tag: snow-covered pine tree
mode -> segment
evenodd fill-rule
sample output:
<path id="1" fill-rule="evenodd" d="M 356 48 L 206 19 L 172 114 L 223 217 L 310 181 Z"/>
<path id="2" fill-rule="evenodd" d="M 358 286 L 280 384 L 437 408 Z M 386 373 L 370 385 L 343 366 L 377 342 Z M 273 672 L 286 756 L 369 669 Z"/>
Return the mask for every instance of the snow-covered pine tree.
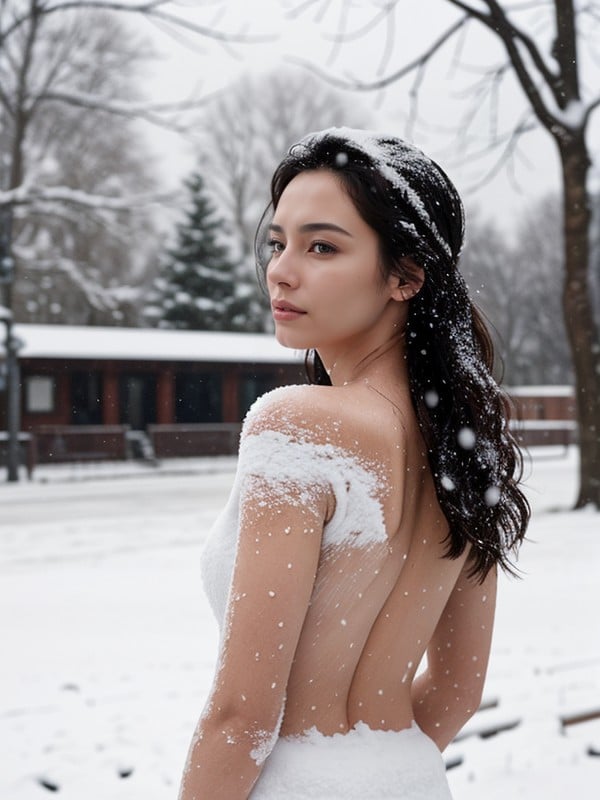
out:
<path id="1" fill-rule="evenodd" d="M 253 311 L 246 307 L 250 301 L 238 288 L 238 266 L 220 240 L 226 224 L 219 217 L 209 196 L 202 175 L 196 171 L 185 183 L 190 202 L 183 221 L 177 227 L 177 238 L 175 246 L 167 250 L 163 258 L 160 273 L 154 283 L 145 312 L 149 319 L 154 318 L 160 327 L 184 329 L 229 331 L 256 330 Z"/>

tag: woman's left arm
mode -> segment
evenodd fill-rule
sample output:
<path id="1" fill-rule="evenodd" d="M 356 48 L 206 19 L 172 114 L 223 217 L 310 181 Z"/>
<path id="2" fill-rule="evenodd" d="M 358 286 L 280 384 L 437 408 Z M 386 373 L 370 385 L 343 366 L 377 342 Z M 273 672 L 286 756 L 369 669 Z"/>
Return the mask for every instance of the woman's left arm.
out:
<path id="1" fill-rule="evenodd" d="M 469 574 L 471 564 L 466 562 L 461 572 L 427 649 L 427 669 L 413 681 L 412 691 L 413 707 L 416 722 L 436 743 L 442 751 L 480 706 L 490 653 L 495 612 L 497 587 L 497 571 L 495 567 L 490 570 L 484 581 L 480 582 Z"/>
<path id="2" fill-rule="evenodd" d="M 210 695 L 192 740 L 182 781 L 180 800 L 246 800 L 260 773 L 261 766 L 276 741 L 285 702 L 285 691 L 295 651 L 311 596 L 318 564 L 323 526 L 329 512 L 330 496 L 326 487 L 300 485 L 288 480 L 278 480 L 252 472 L 244 477 L 241 499 L 238 548 L 217 670 Z"/>

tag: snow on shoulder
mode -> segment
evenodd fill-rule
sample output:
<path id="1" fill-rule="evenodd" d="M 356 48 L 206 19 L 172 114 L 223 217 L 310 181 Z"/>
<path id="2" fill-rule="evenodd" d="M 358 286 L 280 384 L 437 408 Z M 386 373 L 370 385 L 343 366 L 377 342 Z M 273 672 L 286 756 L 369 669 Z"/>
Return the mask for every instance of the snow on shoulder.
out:
<path id="1" fill-rule="evenodd" d="M 272 391 L 258 399 L 247 414 L 242 433 L 238 474 L 256 490 L 260 489 L 269 505 L 281 503 L 311 505 L 324 491 L 331 496 L 335 510 L 324 528 L 323 547 L 345 546 L 360 547 L 387 541 L 383 512 L 382 497 L 388 486 L 386 471 L 381 464 L 368 460 L 355 451 L 341 445 L 339 433 L 342 421 L 333 418 L 325 399 L 328 387 L 310 386 L 286 386 Z"/>
<path id="2" fill-rule="evenodd" d="M 255 434 L 267 429 L 274 430 L 305 439 L 318 433 L 322 426 L 325 404 L 322 399 L 323 386 L 293 384 L 280 387 L 267 392 L 257 399 L 250 408 L 244 421 L 242 436 Z M 325 441 L 329 440 L 325 432 Z"/>

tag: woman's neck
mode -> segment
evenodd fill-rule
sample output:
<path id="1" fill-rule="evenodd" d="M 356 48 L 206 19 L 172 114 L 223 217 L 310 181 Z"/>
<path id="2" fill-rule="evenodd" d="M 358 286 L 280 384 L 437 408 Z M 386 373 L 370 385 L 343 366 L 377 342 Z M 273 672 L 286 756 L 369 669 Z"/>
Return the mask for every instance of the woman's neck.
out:
<path id="1" fill-rule="evenodd" d="M 358 352 L 355 346 L 317 350 L 333 386 L 349 385 L 360 382 L 370 382 L 374 385 L 391 383 L 408 385 L 408 373 L 406 361 L 405 329 L 394 333 L 381 343 L 364 347 Z"/>

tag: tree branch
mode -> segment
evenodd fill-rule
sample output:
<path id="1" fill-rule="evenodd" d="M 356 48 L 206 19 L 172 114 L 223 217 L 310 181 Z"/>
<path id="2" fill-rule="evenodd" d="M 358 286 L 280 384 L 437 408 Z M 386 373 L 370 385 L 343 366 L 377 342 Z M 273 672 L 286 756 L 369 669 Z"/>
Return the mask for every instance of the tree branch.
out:
<path id="1" fill-rule="evenodd" d="M 505 145 L 493 166 L 477 181 L 466 190 L 472 192 L 480 188 L 492 179 L 515 153 L 520 138 L 525 134 L 533 130 L 538 126 L 531 120 L 531 116 L 527 111 L 519 123 L 503 138 Z M 475 159 L 484 157 L 494 150 L 503 141 L 499 139 L 493 144 L 482 149 L 476 153 L 471 151 L 468 156 L 470 161 Z"/>
<path id="2" fill-rule="evenodd" d="M 572 0 L 562 0 L 555 2 L 556 20 L 556 38 L 553 48 L 553 54 L 560 67 L 562 89 L 560 96 L 562 103 L 557 99 L 561 108 L 565 108 L 569 101 L 575 99 L 580 99 L 577 53 L 577 36 L 575 22 L 575 13 Z"/>
<path id="3" fill-rule="evenodd" d="M 511 68 L 509 59 L 506 62 L 486 72 L 481 80 L 463 91 L 463 95 L 470 96 L 472 101 L 469 107 L 461 119 L 458 131 L 458 142 L 463 142 L 462 149 L 467 151 L 467 137 L 473 121 L 483 106 L 485 101 L 489 99 L 490 114 L 489 123 L 492 142 L 498 142 L 497 129 L 499 90 L 503 77 Z"/>
<path id="4" fill-rule="evenodd" d="M 359 39 L 372 30 L 383 20 L 387 18 L 397 5 L 397 0 L 391 2 L 387 2 L 380 11 L 373 16 L 370 20 L 357 30 L 347 33 L 325 34 L 323 38 L 330 41 L 345 43 Z"/>
<path id="5" fill-rule="evenodd" d="M 468 16 L 466 15 L 450 27 L 426 50 L 418 57 L 390 75 L 375 81 L 365 82 L 357 80 L 351 81 L 334 77 L 303 59 L 291 58 L 286 59 L 291 63 L 296 64 L 308 69 L 325 81 L 338 88 L 359 91 L 372 91 L 386 87 L 418 68 L 426 64 L 435 54 L 468 20 Z"/>
<path id="6" fill-rule="evenodd" d="M 14 110 L 7 95 L 4 92 L 2 86 L 0 86 L 0 103 L 3 107 L 9 116 L 14 119 Z"/>
<path id="7" fill-rule="evenodd" d="M 486 14 L 474 8 L 462 0 L 447 0 L 453 5 L 461 9 L 488 27 L 506 43 L 506 34 L 511 38 L 520 40 L 528 51 L 533 62 L 550 88 L 559 77 L 549 68 L 536 45 L 529 35 L 525 33 L 510 21 L 501 6 L 494 0 L 481 0 L 488 5 L 490 13 Z"/>
<path id="8" fill-rule="evenodd" d="M 558 96 L 557 78 L 548 69 L 533 42 L 510 22 L 501 6 L 494 0 L 483 0 L 490 10 L 490 14 L 484 14 L 461 0 L 448 0 L 451 4 L 460 8 L 479 20 L 497 35 L 503 42 L 518 79 L 536 115 L 540 121 L 548 130 L 552 130 L 553 126 L 562 124 L 560 119 L 555 116 L 548 108 L 533 77 L 526 66 L 518 46 L 517 42 L 521 43 L 526 49 L 535 65 L 541 72 L 545 82 L 558 104 Z"/>
<path id="9" fill-rule="evenodd" d="M 306 9 L 311 6 L 316 4 L 319 0 L 305 0 L 294 8 L 291 8 L 291 10 L 287 11 L 285 16 L 290 19 L 294 19 L 302 15 Z"/>
<path id="10" fill-rule="evenodd" d="M 32 205 L 39 202 L 60 202 L 96 210 L 129 210 L 133 207 L 139 207 L 165 203 L 173 198 L 173 193 L 160 194 L 156 193 L 134 195 L 127 197 L 114 197 L 98 195 L 64 186 L 43 187 L 22 185 L 14 189 L 0 193 L 0 207 L 23 205 Z"/>
<path id="11" fill-rule="evenodd" d="M 226 43 L 253 44 L 259 44 L 277 40 L 277 36 L 270 34 L 251 35 L 230 33 L 214 30 L 206 26 L 199 25 L 183 18 L 160 10 L 160 6 L 164 5 L 168 0 L 155 0 L 131 5 L 113 0 L 106 2 L 99 0 L 69 0 L 64 3 L 58 3 L 53 6 L 39 6 L 39 14 L 49 15 L 58 12 L 69 10 L 93 9 L 138 14 L 165 22 L 180 28 L 184 28 L 207 38 Z M 5 30 L 0 32 L 0 44 L 25 22 L 30 18 L 30 14 L 26 13 L 14 20 L 12 24 Z"/>
<path id="12" fill-rule="evenodd" d="M 583 116 L 584 122 L 584 126 L 586 125 L 589 119 L 592 114 L 600 105 L 600 95 L 593 100 L 587 106 Z"/>
<path id="13" fill-rule="evenodd" d="M 91 110 L 100 111 L 128 118 L 143 119 L 156 125 L 180 132 L 186 132 L 188 127 L 179 125 L 173 121 L 163 118 L 159 114 L 175 114 L 180 111 L 188 111 L 193 108 L 198 108 L 203 106 L 220 92 L 216 91 L 197 100 L 187 100 L 170 103 L 144 103 L 121 100 L 112 100 L 87 93 L 71 91 L 48 91 L 44 94 L 36 96 L 33 100 L 33 105 L 37 105 L 42 102 L 59 102 Z"/>
<path id="14" fill-rule="evenodd" d="M 515 38 L 521 41 L 527 50 L 534 64 L 550 88 L 555 84 L 559 76 L 551 70 L 531 37 L 509 20 L 502 8 L 496 0 L 486 0 L 491 11 L 493 18 L 501 20 L 507 27 Z"/>

